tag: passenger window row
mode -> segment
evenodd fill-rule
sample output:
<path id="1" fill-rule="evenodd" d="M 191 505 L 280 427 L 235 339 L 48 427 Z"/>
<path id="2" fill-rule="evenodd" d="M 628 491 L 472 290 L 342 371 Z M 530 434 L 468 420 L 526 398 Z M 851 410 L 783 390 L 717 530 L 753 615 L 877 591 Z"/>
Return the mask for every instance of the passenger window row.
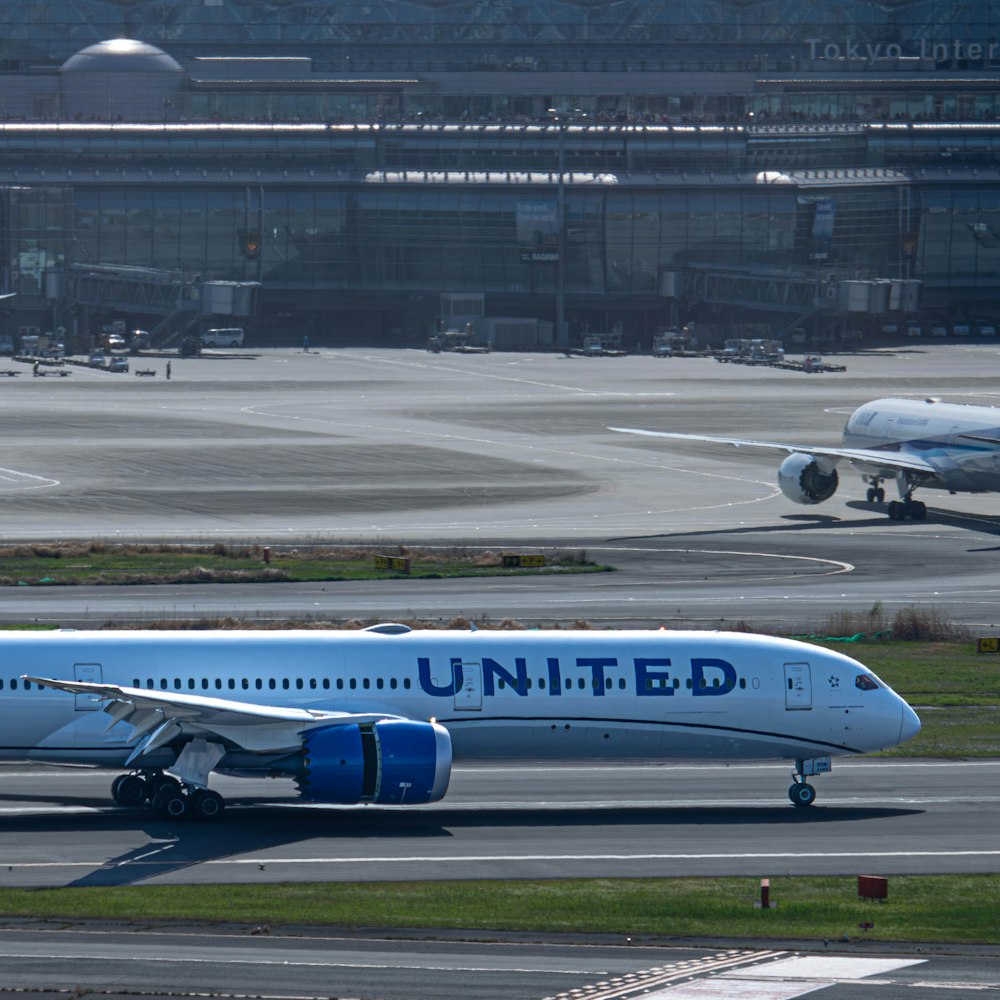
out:
<path id="1" fill-rule="evenodd" d="M 400 688 L 408 691 L 412 686 L 410 678 L 405 678 L 400 681 L 396 678 L 361 678 L 336 678 L 334 682 L 329 678 L 248 678 L 203 678 L 199 680 L 194 678 L 174 678 L 146 679 L 134 678 L 132 686 L 138 688 L 181 691 L 238 690 L 330 690 L 334 688 L 338 690 L 355 690 L 360 686 L 364 691 L 372 688 L 396 690 Z"/>
<path id="2" fill-rule="evenodd" d="M 360 689 L 393 690 L 411 690 L 411 679 L 383 678 L 336 678 L 334 682 L 329 678 L 294 678 L 245 678 L 211 679 L 203 677 L 199 680 L 175 678 L 146 679 L 134 678 L 132 686 L 136 688 L 183 691 L 265 690 L 355 690 Z M 646 678 L 646 689 L 673 687 L 680 689 L 680 679 Z M 6 682 L 0 677 L 0 690 L 31 690 L 32 684 L 28 680 L 11 679 Z M 600 685 L 595 677 L 589 684 L 586 678 L 578 677 L 575 686 L 582 690 L 589 686 L 595 689 Z M 562 682 L 563 690 L 572 690 L 573 678 L 564 678 Z M 605 677 L 604 684 L 606 691 L 614 688 L 613 678 Z M 619 677 L 617 686 L 619 690 L 627 690 L 626 678 Z M 502 690 L 509 686 L 504 678 L 498 678 L 497 687 Z M 546 689 L 546 679 L 540 678 L 535 685 L 541 690 Z M 711 687 L 720 688 L 720 680 L 714 677 Z M 740 689 L 746 689 L 746 679 L 739 678 Z M 527 677 L 527 689 L 533 689 L 533 680 Z M 687 690 L 693 688 L 692 681 L 689 677 L 686 681 Z M 705 688 L 710 685 L 702 677 L 700 687 Z M 558 682 L 553 682 L 553 688 L 557 687 Z"/>

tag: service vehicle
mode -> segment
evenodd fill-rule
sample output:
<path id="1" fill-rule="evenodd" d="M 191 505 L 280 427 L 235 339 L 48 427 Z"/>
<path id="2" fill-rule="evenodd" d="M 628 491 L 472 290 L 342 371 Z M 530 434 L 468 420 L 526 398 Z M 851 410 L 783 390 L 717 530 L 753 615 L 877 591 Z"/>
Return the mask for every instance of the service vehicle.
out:
<path id="1" fill-rule="evenodd" d="M 234 327 L 232 328 L 221 328 L 209 329 L 202 334 L 201 340 L 202 346 L 219 347 L 236 347 L 243 346 L 245 333 L 242 328 Z"/>

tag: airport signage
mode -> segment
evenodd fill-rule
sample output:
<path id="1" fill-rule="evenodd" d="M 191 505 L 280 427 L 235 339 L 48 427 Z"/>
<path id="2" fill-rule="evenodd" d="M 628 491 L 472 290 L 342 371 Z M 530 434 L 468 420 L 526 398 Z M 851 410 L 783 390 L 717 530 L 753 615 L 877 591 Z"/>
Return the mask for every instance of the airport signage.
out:
<path id="1" fill-rule="evenodd" d="M 502 559 L 502 564 L 504 568 L 536 568 L 545 566 L 545 556 L 541 554 L 503 554 Z"/>
<path id="2" fill-rule="evenodd" d="M 906 46 L 899 43 L 867 42 L 844 39 L 837 41 L 818 38 L 805 39 L 809 47 L 809 58 L 814 61 L 825 60 L 868 60 L 916 58 L 941 62 L 962 60 L 975 62 L 997 58 L 1000 54 L 1000 41 L 974 42 L 958 38 L 941 41 L 920 40 L 918 45 Z"/>
<path id="3" fill-rule="evenodd" d="M 399 572 L 409 574 L 411 569 L 411 562 L 409 557 L 401 557 L 381 555 L 374 556 L 374 568 L 379 570 Z"/>

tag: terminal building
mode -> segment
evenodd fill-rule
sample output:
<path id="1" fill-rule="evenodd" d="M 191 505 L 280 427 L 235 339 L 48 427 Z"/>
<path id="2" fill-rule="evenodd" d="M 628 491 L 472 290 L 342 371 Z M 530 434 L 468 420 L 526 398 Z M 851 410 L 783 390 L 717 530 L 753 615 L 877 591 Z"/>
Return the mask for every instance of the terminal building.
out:
<path id="1" fill-rule="evenodd" d="M 111 318 L 154 330 L 162 344 L 197 325 L 244 325 L 252 342 L 421 343 L 435 330 L 472 324 L 500 346 L 564 348 L 588 331 L 619 331 L 627 347 L 649 344 L 656 330 L 692 323 L 709 344 L 740 335 L 796 336 L 827 344 L 891 332 L 950 336 L 992 330 L 1000 314 L 1000 0 L 799 0 L 625 0 L 612 4 L 580 0 L 372 0 L 363 6 L 346 0 L 93 0 L 84 7 L 73 0 L 0 0 L 0 236 L 4 243 L 1 322 L 15 330 L 58 329 L 82 344 Z"/>

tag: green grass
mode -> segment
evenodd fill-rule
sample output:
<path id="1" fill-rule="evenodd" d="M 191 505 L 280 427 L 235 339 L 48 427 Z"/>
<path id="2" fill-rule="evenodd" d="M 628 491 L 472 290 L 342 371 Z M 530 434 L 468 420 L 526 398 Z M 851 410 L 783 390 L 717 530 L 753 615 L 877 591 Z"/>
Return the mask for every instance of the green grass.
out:
<path id="1" fill-rule="evenodd" d="M 888 903 L 859 900 L 854 877 L 792 877 L 771 879 L 771 898 L 778 906 L 768 911 L 753 908 L 759 896 L 759 880 L 750 878 L 606 879 L 235 886 L 86 888 L 0 891 L 0 918 L 37 917 L 53 920 L 92 919 L 132 921 L 187 921 L 278 926 L 299 925 L 450 929 L 482 931 L 570 932 L 703 938 L 852 939 L 1000 944 L 1000 924 L 996 919 L 996 900 L 1000 895 L 1000 875 L 890 877 Z M 858 926 L 867 921 L 875 924 L 867 931 Z"/>
<path id="2" fill-rule="evenodd" d="M 0 547 L 0 586 L 33 586 L 188 583 L 349 581 L 353 580 L 462 577 L 559 573 L 604 572 L 610 568 L 589 562 L 584 552 L 546 551 L 544 567 L 504 567 L 503 552 L 466 549 L 413 549 L 389 544 L 384 551 L 354 547 L 271 546 L 266 560 L 264 546 L 219 544 L 208 546 L 147 545 L 94 542 Z M 410 558 L 410 572 L 379 569 L 374 562 L 377 554 Z"/>

